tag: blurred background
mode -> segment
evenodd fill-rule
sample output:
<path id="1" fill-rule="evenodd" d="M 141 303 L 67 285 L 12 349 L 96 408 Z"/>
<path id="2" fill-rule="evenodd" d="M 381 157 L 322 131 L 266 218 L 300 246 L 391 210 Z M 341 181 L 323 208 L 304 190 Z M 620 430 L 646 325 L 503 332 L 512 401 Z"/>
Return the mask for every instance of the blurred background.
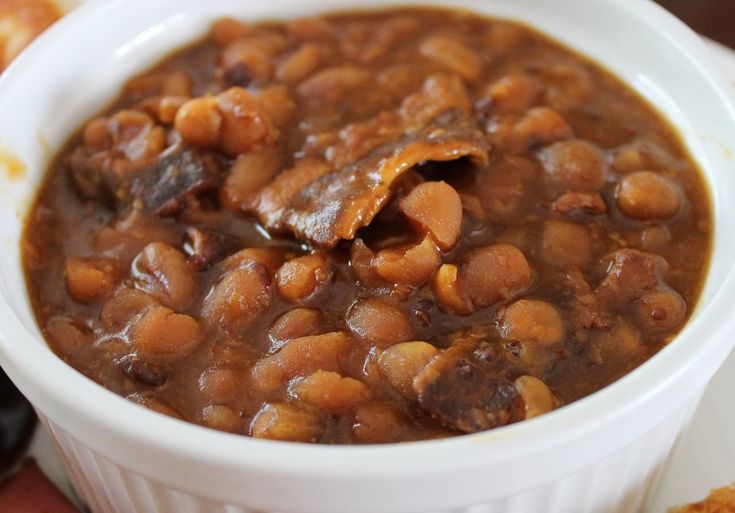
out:
<path id="1" fill-rule="evenodd" d="M 735 0 L 655 0 L 660 4 L 682 19 L 696 31 L 732 48 L 735 48 Z"/>

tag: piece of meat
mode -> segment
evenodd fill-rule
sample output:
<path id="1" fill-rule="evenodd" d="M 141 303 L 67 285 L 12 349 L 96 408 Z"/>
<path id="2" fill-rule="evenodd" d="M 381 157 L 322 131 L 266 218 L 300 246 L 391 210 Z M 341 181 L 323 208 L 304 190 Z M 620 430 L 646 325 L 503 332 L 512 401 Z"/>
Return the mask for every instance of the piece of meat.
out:
<path id="1" fill-rule="evenodd" d="M 668 265 L 662 257 L 645 253 L 632 249 L 622 249 L 615 252 L 611 257 L 611 262 L 608 268 L 606 276 L 597 288 L 594 294 L 612 303 L 624 303 L 638 300 L 642 295 L 644 291 L 653 289 L 662 282 L 661 277 L 666 272 Z"/>
<path id="2" fill-rule="evenodd" d="M 129 184 L 130 193 L 133 199 L 141 202 L 143 210 L 164 216 L 177 213 L 181 208 L 186 197 L 207 190 L 217 188 L 222 175 L 219 165 L 211 155 L 189 150 L 185 150 L 159 160 L 156 164 L 135 174 Z"/>
<path id="3" fill-rule="evenodd" d="M 512 380 L 508 379 L 507 372 L 500 356 L 488 351 L 468 351 L 465 344 L 452 347 L 437 356 L 414 378 L 413 386 L 418 395 L 420 405 L 443 424 L 450 428 L 469 433 L 487 430 L 523 420 L 525 416 L 524 402 Z"/>
<path id="4" fill-rule="evenodd" d="M 599 297 L 594 293 L 579 269 L 570 269 L 565 276 L 565 282 L 571 294 L 570 309 L 570 319 L 576 331 L 586 330 L 601 331 L 607 332 L 615 326 L 615 315 Z"/>
<path id="5" fill-rule="evenodd" d="M 44 475 L 34 460 L 27 460 L 20 471 L 0 484 L 0 509 L 5 513 L 78 513 L 77 509 L 69 501 Z"/>
<path id="6" fill-rule="evenodd" d="M 327 248 L 333 247 L 342 239 L 352 240 L 358 229 L 368 225 L 392 195 L 391 184 L 403 173 L 418 164 L 429 161 L 448 161 L 469 157 L 484 163 L 488 157 L 488 144 L 470 116 L 461 109 L 452 109 L 439 115 L 417 132 L 407 134 L 395 141 L 381 146 L 353 164 L 331 172 L 324 166 L 313 177 L 284 172 L 262 191 L 254 209 L 268 230 L 281 232 L 289 230 L 298 237 Z M 300 187 L 292 186 L 295 179 Z"/>
<path id="7" fill-rule="evenodd" d="M 106 152 L 89 153 L 78 149 L 72 154 L 67 163 L 78 191 L 84 198 L 101 202 L 118 209 L 131 204 L 137 209 L 163 216 L 171 215 L 179 212 L 186 198 L 206 190 L 215 189 L 223 179 L 223 173 L 220 165 L 212 155 L 189 149 L 185 149 L 156 160 L 151 164 L 137 170 L 122 172 L 116 169 Z"/>
<path id="8" fill-rule="evenodd" d="M 241 243 L 235 237 L 212 230 L 208 230 L 190 226 L 187 230 L 187 234 L 190 240 L 191 249 L 188 261 L 198 271 L 206 270 L 213 265 L 236 251 Z"/>

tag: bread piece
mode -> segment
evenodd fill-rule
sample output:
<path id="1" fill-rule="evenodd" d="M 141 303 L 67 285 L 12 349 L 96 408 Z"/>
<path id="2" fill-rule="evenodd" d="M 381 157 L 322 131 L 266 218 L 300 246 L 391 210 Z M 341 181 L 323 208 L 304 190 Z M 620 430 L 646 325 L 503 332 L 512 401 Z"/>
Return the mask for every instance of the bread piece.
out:
<path id="1" fill-rule="evenodd" d="M 735 513 L 735 484 L 727 487 L 715 490 L 703 501 L 679 508 L 670 509 L 668 513 Z"/>

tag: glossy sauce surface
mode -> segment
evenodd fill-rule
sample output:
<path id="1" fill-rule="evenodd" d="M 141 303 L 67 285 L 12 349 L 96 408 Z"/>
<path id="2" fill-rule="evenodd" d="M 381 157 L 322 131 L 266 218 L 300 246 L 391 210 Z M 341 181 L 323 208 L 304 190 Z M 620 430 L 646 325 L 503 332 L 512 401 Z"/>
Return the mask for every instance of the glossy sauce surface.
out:
<path id="1" fill-rule="evenodd" d="M 38 320 L 53 349 L 71 365 L 103 386 L 162 413 L 222 430 L 269 439 L 329 443 L 379 443 L 434 438 L 490 429 L 542 414 L 599 390 L 645 361 L 673 339 L 696 303 L 706 268 L 710 243 L 710 210 L 704 182 L 671 128 L 641 99 L 599 67 L 525 27 L 458 12 L 420 9 L 347 14 L 258 25 L 224 19 L 214 26 L 208 39 L 172 56 L 155 69 L 131 80 L 114 106 L 84 127 L 55 160 L 29 219 L 24 242 L 24 264 Z"/>

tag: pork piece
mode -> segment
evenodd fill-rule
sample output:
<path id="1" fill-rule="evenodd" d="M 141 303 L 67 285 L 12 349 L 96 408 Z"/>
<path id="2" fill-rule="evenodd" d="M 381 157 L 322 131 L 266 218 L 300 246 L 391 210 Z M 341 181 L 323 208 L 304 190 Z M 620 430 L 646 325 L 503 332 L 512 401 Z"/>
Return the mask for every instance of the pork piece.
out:
<path id="1" fill-rule="evenodd" d="M 158 159 L 153 163 L 141 169 L 124 173 L 119 172 L 105 159 L 101 159 L 96 155 L 89 156 L 80 150 L 74 153 L 68 163 L 77 188 L 86 199 L 95 200 L 117 208 L 132 204 L 137 208 L 163 216 L 172 215 L 181 210 L 185 197 L 218 187 L 222 174 L 219 163 L 210 155 L 193 150 L 186 149 Z"/>
<path id="2" fill-rule="evenodd" d="M 507 363 L 499 354 L 495 355 L 490 351 L 474 351 L 463 343 L 449 349 L 434 358 L 414 379 L 413 386 L 418 395 L 420 405 L 447 427 L 468 433 L 473 433 L 507 425 L 525 419 L 525 409 L 524 402 L 512 380 L 508 378 Z"/>
<path id="3" fill-rule="evenodd" d="M 323 247 L 332 248 L 342 239 L 352 240 L 358 229 L 368 225 L 392 195 L 391 185 L 401 174 L 418 164 L 429 161 L 449 161 L 468 156 L 480 162 L 487 162 L 488 146 L 483 136 L 467 113 L 459 109 L 451 109 L 438 115 L 418 131 L 408 133 L 390 143 L 383 144 L 355 163 L 336 170 L 321 169 L 313 181 L 304 183 L 303 173 L 298 179 L 304 186 L 297 188 L 293 187 L 294 174 L 284 172 L 262 191 L 256 205 L 255 211 L 268 230 L 281 232 L 289 230 L 298 237 Z"/>
<path id="4" fill-rule="evenodd" d="M 668 268 L 667 263 L 662 257 L 641 252 L 634 249 L 620 249 L 613 254 L 605 277 L 594 293 L 612 303 L 624 303 L 640 299 L 644 292 L 654 288 L 664 281 L 660 277 L 665 274 Z"/>
<path id="5" fill-rule="evenodd" d="M 236 251 L 241 243 L 235 237 L 222 233 L 216 231 L 194 227 L 189 227 L 186 232 L 190 241 L 189 262 L 197 271 L 205 270 Z"/>
<path id="6" fill-rule="evenodd" d="M 595 294 L 585 279 L 583 273 L 575 268 L 571 268 L 564 278 L 572 298 L 569 305 L 570 311 L 570 319 L 576 331 L 587 330 L 601 331 L 608 332 L 615 326 L 615 317 L 604 302 Z"/>
<path id="7" fill-rule="evenodd" d="M 137 174 L 130 183 L 130 191 L 133 197 L 141 202 L 144 210 L 164 216 L 177 213 L 183 205 L 183 200 L 188 196 L 206 190 L 214 189 L 218 184 L 221 174 L 218 164 L 212 156 L 192 151 L 186 150 L 160 160 L 153 166 Z"/>

